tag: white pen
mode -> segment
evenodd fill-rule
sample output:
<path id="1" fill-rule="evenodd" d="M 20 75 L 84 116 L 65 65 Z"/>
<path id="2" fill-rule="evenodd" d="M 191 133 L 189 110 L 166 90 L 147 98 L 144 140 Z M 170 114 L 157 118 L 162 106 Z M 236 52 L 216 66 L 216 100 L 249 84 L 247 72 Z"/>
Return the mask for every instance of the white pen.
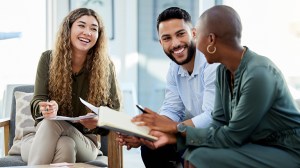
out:
<path id="1" fill-rule="evenodd" d="M 41 112 L 41 116 L 35 119 L 43 119 L 44 117 L 42 113 Z M 48 112 L 48 106 L 47 104 L 45 111 Z M 49 102 L 49 100 L 48 98 L 46 102 Z"/>

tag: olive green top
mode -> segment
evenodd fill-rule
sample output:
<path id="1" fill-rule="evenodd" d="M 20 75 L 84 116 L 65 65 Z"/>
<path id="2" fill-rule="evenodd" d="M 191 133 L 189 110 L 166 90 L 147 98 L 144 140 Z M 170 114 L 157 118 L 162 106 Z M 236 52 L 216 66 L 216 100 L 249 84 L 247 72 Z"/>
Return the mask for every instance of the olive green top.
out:
<path id="1" fill-rule="evenodd" d="M 41 116 L 38 103 L 41 101 L 52 100 L 49 96 L 49 68 L 51 60 L 51 55 L 52 51 L 48 50 L 43 53 L 40 59 L 37 70 L 35 85 L 34 92 L 34 96 L 31 102 L 31 112 L 34 119 Z M 72 85 L 72 101 L 73 111 L 67 116 L 71 117 L 75 117 L 87 114 L 87 110 L 85 105 L 81 103 L 79 97 L 85 100 L 87 100 L 88 89 L 89 85 L 88 77 L 89 73 L 87 69 L 82 68 L 79 73 L 72 75 L 73 82 Z M 110 97 L 112 101 L 113 108 L 118 110 L 120 108 L 120 104 L 119 100 L 115 96 L 117 92 L 117 87 L 115 81 L 115 76 L 111 65 L 111 73 L 109 79 L 111 85 L 110 92 Z M 86 134 L 87 132 L 80 123 L 70 123 L 73 125 L 80 131 Z M 103 129 L 97 128 L 93 130 L 87 133 L 98 133 L 104 134 Z M 36 124 L 41 121 L 42 120 L 36 120 Z M 57 115 L 60 115 L 59 110 Z"/>
<path id="2" fill-rule="evenodd" d="M 182 149 L 193 146 L 203 146 L 215 148 L 225 148 L 238 147 L 248 143 L 252 143 L 279 147 L 300 158 L 300 114 L 290 92 L 282 74 L 275 64 L 267 58 L 259 55 L 247 49 L 241 62 L 234 75 L 234 81 L 233 92 L 231 95 L 230 86 L 231 80 L 230 73 L 224 65 L 220 65 L 217 70 L 215 104 L 213 114 L 213 123 L 207 128 L 203 129 L 187 127 L 186 138 L 178 136 L 177 143 L 179 149 Z"/>

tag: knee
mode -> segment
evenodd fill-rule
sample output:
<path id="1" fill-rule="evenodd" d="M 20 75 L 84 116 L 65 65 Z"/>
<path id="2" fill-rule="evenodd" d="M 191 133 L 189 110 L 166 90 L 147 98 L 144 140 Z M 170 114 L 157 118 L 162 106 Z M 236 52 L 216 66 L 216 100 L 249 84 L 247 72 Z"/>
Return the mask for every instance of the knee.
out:
<path id="1" fill-rule="evenodd" d="M 212 159 L 217 160 L 216 156 L 217 157 L 218 157 L 216 153 L 213 152 L 211 148 L 201 147 L 192 151 L 186 159 L 191 163 L 194 165 L 209 165 L 211 163 Z"/>
<path id="2" fill-rule="evenodd" d="M 143 145 L 139 148 L 141 149 L 141 153 L 142 155 L 146 155 L 150 153 L 151 151 L 149 150 L 152 150 L 147 147 Z"/>
<path id="3" fill-rule="evenodd" d="M 143 159 L 152 159 L 156 160 L 156 158 L 159 158 L 162 153 L 160 149 L 154 149 L 156 150 L 151 149 L 144 145 L 142 145 L 141 148 L 141 155 Z"/>
<path id="4" fill-rule="evenodd" d="M 72 163 L 76 162 L 76 153 L 77 153 L 76 149 L 76 145 L 75 141 L 71 138 L 66 136 L 61 136 L 58 141 L 57 144 L 54 158 L 54 162 L 68 162 Z"/>
<path id="5" fill-rule="evenodd" d="M 55 128 L 58 126 L 59 122 L 60 121 L 52 120 L 47 120 L 43 119 L 45 120 L 41 121 L 41 125 L 39 126 L 38 130 L 42 129 L 46 129 L 47 131 L 50 130 L 56 130 Z"/>
<path id="6" fill-rule="evenodd" d="M 143 145 L 140 147 L 141 152 L 141 156 L 144 162 L 145 161 L 147 160 L 147 157 L 148 159 L 151 154 L 150 153 L 150 149 Z"/>
<path id="7" fill-rule="evenodd" d="M 141 146 L 141 149 L 142 159 L 146 167 L 176 167 L 175 165 L 180 162 L 180 157 L 178 153 L 176 151 L 174 145 L 166 145 L 168 146 L 161 147 L 155 150 L 153 150 L 145 146 Z"/>
<path id="8" fill-rule="evenodd" d="M 191 153 L 193 154 L 195 152 L 195 153 L 199 153 L 200 156 L 199 156 L 201 160 L 210 160 L 211 162 L 211 158 L 215 156 L 215 153 L 213 153 L 211 148 L 201 147 L 203 148 L 200 148 L 196 151 L 195 151 Z"/>
<path id="9" fill-rule="evenodd" d="M 75 141 L 71 138 L 67 136 L 61 136 L 58 140 L 56 148 L 57 153 L 59 150 L 60 152 L 61 153 L 70 154 L 74 153 L 76 149 L 76 145 Z"/>

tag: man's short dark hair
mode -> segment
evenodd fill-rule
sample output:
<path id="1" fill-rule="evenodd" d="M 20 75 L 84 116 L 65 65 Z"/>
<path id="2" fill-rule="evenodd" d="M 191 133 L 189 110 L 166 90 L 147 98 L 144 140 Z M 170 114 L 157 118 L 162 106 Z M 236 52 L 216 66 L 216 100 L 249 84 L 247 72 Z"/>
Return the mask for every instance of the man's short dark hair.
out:
<path id="1" fill-rule="evenodd" d="M 178 7 L 171 7 L 166 9 L 161 13 L 160 13 L 157 19 L 157 32 L 159 28 L 159 24 L 164 21 L 166 21 L 170 19 L 182 19 L 187 23 L 189 23 L 192 27 L 191 17 L 189 13 L 183 9 L 182 9 Z"/>

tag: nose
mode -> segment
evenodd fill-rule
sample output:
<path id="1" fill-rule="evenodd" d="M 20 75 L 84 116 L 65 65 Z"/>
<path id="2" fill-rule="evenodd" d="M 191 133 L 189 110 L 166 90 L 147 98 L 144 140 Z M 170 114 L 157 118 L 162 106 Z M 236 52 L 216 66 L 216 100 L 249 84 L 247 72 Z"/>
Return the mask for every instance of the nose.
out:
<path id="1" fill-rule="evenodd" d="M 87 35 L 91 36 L 92 35 L 91 31 L 89 31 L 88 29 L 84 31 L 84 34 Z"/>
<path id="2" fill-rule="evenodd" d="M 172 43 L 173 48 L 174 47 L 178 47 L 180 45 L 180 41 L 176 38 L 173 38 Z"/>

